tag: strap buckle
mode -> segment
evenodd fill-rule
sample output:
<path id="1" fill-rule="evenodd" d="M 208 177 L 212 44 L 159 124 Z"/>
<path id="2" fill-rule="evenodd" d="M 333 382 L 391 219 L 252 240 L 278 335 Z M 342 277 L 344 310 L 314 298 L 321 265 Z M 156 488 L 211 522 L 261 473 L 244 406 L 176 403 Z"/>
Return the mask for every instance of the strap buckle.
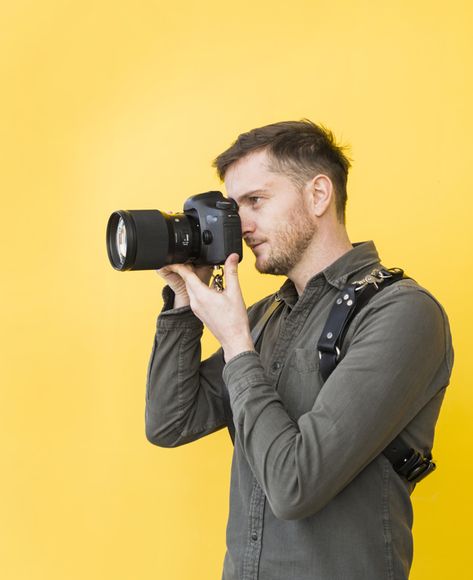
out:
<path id="1" fill-rule="evenodd" d="M 337 362 L 339 361 L 341 352 L 339 347 L 335 345 L 335 353 L 336 351 L 335 359 Z M 322 351 L 319 347 L 318 353 L 320 361 L 321 360 L 323 355 L 326 354 L 332 354 L 334 353 Z"/>
<path id="2" fill-rule="evenodd" d="M 398 474 L 406 478 L 410 482 L 416 484 L 426 477 L 436 469 L 436 464 L 433 462 L 431 457 L 425 457 L 416 450 L 412 449 L 411 455 L 404 459 L 401 465 L 396 465 L 395 469 Z"/>
<path id="3" fill-rule="evenodd" d="M 360 280 L 354 281 L 353 284 L 355 287 L 355 292 L 363 290 L 367 285 L 372 284 L 378 291 L 379 287 L 378 285 L 383 283 L 385 280 L 393 277 L 393 275 L 398 275 L 403 272 L 399 268 L 395 268 L 388 270 L 384 269 L 374 268 L 370 273 Z"/>

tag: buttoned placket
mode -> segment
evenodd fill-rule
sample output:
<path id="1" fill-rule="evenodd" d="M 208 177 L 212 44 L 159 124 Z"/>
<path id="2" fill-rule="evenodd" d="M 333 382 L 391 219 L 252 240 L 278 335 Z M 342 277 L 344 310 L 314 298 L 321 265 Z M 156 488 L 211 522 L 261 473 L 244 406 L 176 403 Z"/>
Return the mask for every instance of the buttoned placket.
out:
<path id="1" fill-rule="evenodd" d="M 243 565 L 243 575 L 242 580 L 258 580 L 259 563 L 262 545 L 264 513 L 266 499 L 263 490 L 254 478 L 250 504 L 248 538 Z"/>
<path id="2" fill-rule="evenodd" d="M 324 278 L 319 278 L 313 285 L 309 292 L 305 295 L 301 296 L 299 300 L 295 305 L 281 324 L 278 338 L 272 351 L 272 355 L 269 361 L 269 366 L 271 378 L 274 385 L 277 390 L 282 370 L 289 350 L 295 338 L 299 333 L 310 314 L 313 307 L 320 297 L 326 285 Z M 315 353 L 315 343 L 314 345 L 314 355 Z"/>
<path id="3" fill-rule="evenodd" d="M 314 285 L 310 292 L 299 301 L 284 319 L 281 325 L 278 339 L 269 362 L 270 376 L 276 390 L 288 351 L 294 339 L 301 330 L 310 313 L 311 309 L 320 297 L 325 286 L 325 281 L 321 277 Z M 254 478 L 250 502 L 250 508 L 248 516 L 248 537 L 243 564 L 243 575 L 242 580 L 258 580 L 259 563 L 261 554 L 264 526 L 264 513 L 266 501 L 265 494 L 255 478 Z"/>

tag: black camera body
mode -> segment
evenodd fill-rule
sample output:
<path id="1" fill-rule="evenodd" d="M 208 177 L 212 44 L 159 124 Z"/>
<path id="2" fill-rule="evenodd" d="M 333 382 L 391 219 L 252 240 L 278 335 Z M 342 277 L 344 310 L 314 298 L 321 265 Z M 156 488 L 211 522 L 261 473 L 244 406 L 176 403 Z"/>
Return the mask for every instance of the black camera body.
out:
<path id="1" fill-rule="evenodd" d="M 241 223 L 238 211 L 238 206 L 234 200 L 226 198 L 218 191 L 211 191 L 206 193 L 196 195 L 188 198 L 184 204 L 184 214 L 194 217 L 196 226 L 201 231 L 201 239 L 200 252 L 194 262 L 199 265 L 222 265 L 231 253 L 237 253 L 242 259 L 242 238 Z"/>
<path id="2" fill-rule="evenodd" d="M 110 216 L 107 227 L 107 252 L 112 265 L 117 271 L 158 269 L 170 264 L 190 262 L 199 265 L 222 265 L 230 254 L 237 253 L 242 260 L 242 240 L 241 223 L 236 202 L 223 196 L 220 191 L 211 191 L 190 197 L 185 201 L 183 213 L 170 214 L 156 210 L 118 210 Z"/>

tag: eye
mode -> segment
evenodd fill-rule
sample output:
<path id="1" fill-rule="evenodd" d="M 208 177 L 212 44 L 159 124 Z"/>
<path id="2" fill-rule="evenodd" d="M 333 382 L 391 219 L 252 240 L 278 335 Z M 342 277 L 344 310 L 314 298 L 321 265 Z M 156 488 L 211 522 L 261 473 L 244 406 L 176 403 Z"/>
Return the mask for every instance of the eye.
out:
<path id="1" fill-rule="evenodd" d="M 258 204 L 258 203 L 261 199 L 261 197 L 257 196 L 252 196 L 248 198 L 251 204 L 251 205 L 255 206 L 254 205 Z"/>

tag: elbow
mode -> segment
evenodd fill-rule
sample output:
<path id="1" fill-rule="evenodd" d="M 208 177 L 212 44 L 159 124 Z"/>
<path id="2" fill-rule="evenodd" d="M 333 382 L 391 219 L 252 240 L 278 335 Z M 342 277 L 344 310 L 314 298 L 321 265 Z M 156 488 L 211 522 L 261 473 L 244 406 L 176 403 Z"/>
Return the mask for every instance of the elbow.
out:
<path id="1" fill-rule="evenodd" d="M 147 440 L 152 444 L 159 447 L 167 448 L 171 448 L 176 446 L 175 441 L 159 432 L 155 430 L 151 429 L 146 424 L 145 432 Z"/>
<path id="2" fill-rule="evenodd" d="M 313 508 L 309 509 L 303 505 L 294 505 L 282 503 L 269 502 L 274 515 L 278 519 L 288 521 L 300 520 L 306 518 L 315 514 L 318 510 Z"/>
<path id="3" fill-rule="evenodd" d="M 179 446 L 181 444 L 181 437 L 177 434 L 175 430 L 171 429 L 167 426 L 151 419 L 150 415 L 146 412 L 145 421 L 145 434 L 148 441 L 153 445 L 164 448 L 171 448 Z"/>
<path id="4" fill-rule="evenodd" d="M 274 504 L 270 504 L 274 515 L 278 519 L 288 521 L 301 519 L 306 516 L 301 515 L 300 511 L 289 506 L 281 505 L 272 503 Z"/>
<path id="5" fill-rule="evenodd" d="M 332 494 L 311 493 L 310 495 L 304 496 L 299 495 L 295 496 L 291 496 L 287 494 L 281 495 L 280 497 L 268 496 L 268 502 L 274 515 L 277 519 L 289 521 L 294 520 L 300 520 L 314 515 L 323 509 L 329 502 L 332 498 Z"/>
<path id="6" fill-rule="evenodd" d="M 163 438 L 154 434 L 150 434 L 146 429 L 146 437 L 149 442 L 154 445 L 159 447 L 166 448 L 171 448 L 176 446 L 174 443 L 165 438 Z"/>

